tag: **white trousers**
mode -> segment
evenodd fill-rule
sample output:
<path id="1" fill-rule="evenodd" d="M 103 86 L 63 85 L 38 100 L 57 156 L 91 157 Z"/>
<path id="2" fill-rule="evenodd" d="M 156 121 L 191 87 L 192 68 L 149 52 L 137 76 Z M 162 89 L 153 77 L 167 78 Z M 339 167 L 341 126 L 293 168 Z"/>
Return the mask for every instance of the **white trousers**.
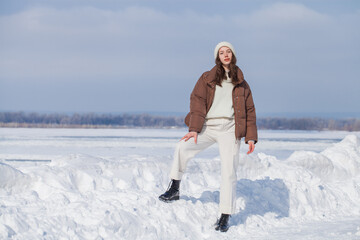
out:
<path id="1" fill-rule="evenodd" d="M 234 119 L 220 118 L 216 119 L 209 119 L 205 121 L 202 131 L 198 135 L 196 145 L 193 138 L 192 138 L 187 141 L 183 140 L 178 143 L 175 151 L 174 158 L 170 174 L 171 179 L 180 180 L 186 169 L 187 162 L 197 154 L 210 146 L 216 142 L 218 143 L 221 162 L 220 204 L 219 209 L 219 213 L 232 214 L 235 212 L 236 191 L 236 185 L 237 179 L 236 172 L 239 161 L 239 153 L 240 141 L 235 139 L 235 124 Z"/>

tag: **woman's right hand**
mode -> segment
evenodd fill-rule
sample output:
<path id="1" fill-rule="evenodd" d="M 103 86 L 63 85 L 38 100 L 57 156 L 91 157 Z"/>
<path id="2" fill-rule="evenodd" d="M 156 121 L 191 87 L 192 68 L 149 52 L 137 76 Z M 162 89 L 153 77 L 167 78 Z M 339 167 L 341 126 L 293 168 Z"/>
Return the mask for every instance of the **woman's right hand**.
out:
<path id="1" fill-rule="evenodd" d="M 190 132 L 186 134 L 180 141 L 184 139 L 185 139 L 185 142 L 189 140 L 190 138 L 194 137 L 194 141 L 196 145 L 197 141 L 197 137 L 198 133 L 196 132 Z"/>

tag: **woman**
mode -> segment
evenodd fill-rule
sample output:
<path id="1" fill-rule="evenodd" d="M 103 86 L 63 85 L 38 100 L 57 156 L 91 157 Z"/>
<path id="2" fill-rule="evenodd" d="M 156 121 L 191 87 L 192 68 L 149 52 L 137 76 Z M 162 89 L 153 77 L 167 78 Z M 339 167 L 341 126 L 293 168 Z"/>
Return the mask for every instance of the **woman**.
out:
<path id="1" fill-rule="evenodd" d="M 216 142 L 218 142 L 221 161 L 221 175 L 220 198 L 219 208 L 221 215 L 216 224 L 215 229 L 223 232 L 227 231 L 229 227 L 228 222 L 230 215 L 234 213 L 235 209 L 236 191 L 236 184 L 237 180 L 236 171 L 239 160 L 239 155 L 240 139 L 245 136 L 245 143 L 249 144 L 249 149 L 248 154 L 253 153 L 257 139 L 257 130 L 255 109 L 250 88 L 248 84 L 244 79 L 243 73 L 236 65 L 236 60 L 234 47 L 229 42 L 220 42 L 215 48 L 214 54 L 216 66 L 202 75 L 196 84 L 191 95 L 190 102 L 190 112 L 185 119 L 185 123 L 189 127 L 189 131 L 181 140 L 177 145 L 170 174 L 171 180 L 168 190 L 163 194 L 159 196 L 160 200 L 167 202 L 179 199 L 179 187 L 181 178 L 185 171 L 187 162 L 198 153 Z"/>

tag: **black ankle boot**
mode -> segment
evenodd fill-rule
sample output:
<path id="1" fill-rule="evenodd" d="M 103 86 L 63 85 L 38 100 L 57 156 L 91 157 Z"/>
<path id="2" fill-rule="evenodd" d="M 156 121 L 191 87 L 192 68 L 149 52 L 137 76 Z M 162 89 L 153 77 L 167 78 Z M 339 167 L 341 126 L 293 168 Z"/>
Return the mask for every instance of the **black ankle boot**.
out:
<path id="1" fill-rule="evenodd" d="M 160 195 L 159 198 L 160 200 L 166 202 L 170 202 L 175 200 L 179 200 L 179 192 L 180 180 L 176 180 L 172 179 L 167 190 L 164 194 Z"/>
<path id="2" fill-rule="evenodd" d="M 219 218 L 218 220 L 215 225 L 216 225 L 215 228 L 216 231 L 226 232 L 228 230 L 229 226 L 228 222 L 229 220 L 230 215 L 228 214 L 221 214 L 220 220 Z"/>

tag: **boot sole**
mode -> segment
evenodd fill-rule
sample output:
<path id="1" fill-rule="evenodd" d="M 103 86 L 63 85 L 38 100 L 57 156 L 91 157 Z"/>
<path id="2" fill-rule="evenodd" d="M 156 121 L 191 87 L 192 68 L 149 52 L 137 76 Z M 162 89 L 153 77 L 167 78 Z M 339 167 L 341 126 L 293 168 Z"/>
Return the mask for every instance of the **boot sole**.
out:
<path id="1" fill-rule="evenodd" d="M 227 232 L 229 228 L 229 227 L 225 229 L 222 229 L 218 226 L 216 226 L 215 229 L 217 231 L 223 232 Z"/>
<path id="2" fill-rule="evenodd" d="M 158 199 L 164 202 L 170 202 L 175 201 L 180 199 L 180 197 L 178 196 L 176 197 L 174 197 L 170 199 L 164 199 L 160 198 Z"/>
<path id="3" fill-rule="evenodd" d="M 227 232 L 229 228 L 225 228 L 227 229 L 220 229 L 220 232 Z"/>

